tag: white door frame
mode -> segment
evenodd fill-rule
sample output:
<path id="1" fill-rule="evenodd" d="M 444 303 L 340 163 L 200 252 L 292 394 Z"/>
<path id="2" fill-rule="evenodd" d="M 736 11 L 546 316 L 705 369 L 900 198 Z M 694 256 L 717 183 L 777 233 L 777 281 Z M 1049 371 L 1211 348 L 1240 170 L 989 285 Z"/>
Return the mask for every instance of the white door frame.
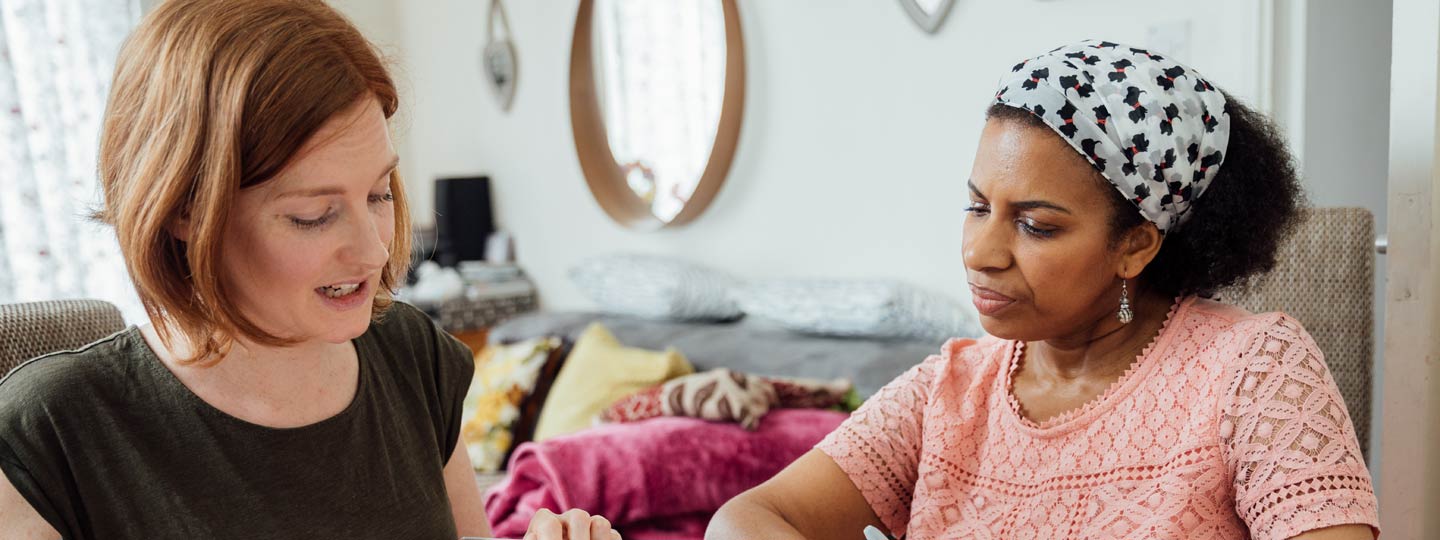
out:
<path id="1" fill-rule="evenodd" d="M 1380 420 L 1384 436 L 1377 462 L 1382 528 L 1387 538 L 1440 538 L 1440 447 L 1440 271 L 1440 224 L 1435 211 L 1440 208 L 1440 152 L 1436 152 L 1440 139 L 1440 6 L 1434 0 L 1393 0 L 1388 196 L 1388 267 L 1385 300 L 1386 333 L 1382 387 L 1383 415 Z"/>

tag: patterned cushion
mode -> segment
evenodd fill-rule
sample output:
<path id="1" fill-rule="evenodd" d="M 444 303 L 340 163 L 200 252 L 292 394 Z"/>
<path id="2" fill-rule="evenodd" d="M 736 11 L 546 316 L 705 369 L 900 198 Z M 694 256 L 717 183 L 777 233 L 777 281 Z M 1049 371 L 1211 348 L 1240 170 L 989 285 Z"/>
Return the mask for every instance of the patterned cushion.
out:
<path id="1" fill-rule="evenodd" d="M 541 411 L 557 376 L 574 345 L 572 341 L 562 338 L 561 346 L 551 351 L 531 392 L 523 398 L 519 405 L 519 416 L 511 427 L 512 441 L 509 450 L 502 461 L 502 468 L 508 465 L 511 454 L 523 443 L 532 441 Z"/>
<path id="2" fill-rule="evenodd" d="M 660 396 L 663 385 L 656 385 L 627 396 L 618 400 L 602 411 L 597 418 L 597 423 L 615 423 L 634 422 L 664 415 Z"/>
<path id="3" fill-rule="evenodd" d="M 505 457 L 515 444 L 512 428 L 521 415 L 521 404 L 534 388 L 551 355 L 562 344 L 558 338 L 549 337 L 530 340 L 507 346 L 503 345 L 488 347 L 477 356 L 474 378 L 463 404 L 461 433 L 474 468 L 480 472 L 498 471 L 503 466 Z"/>
<path id="4" fill-rule="evenodd" d="M 779 401 L 774 388 L 762 378 L 721 368 L 674 379 L 661 386 L 660 397 L 662 413 L 667 416 L 683 416 L 718 421 L 738 423 L 747 430 L 754 430 L 760 419 Z"/>
<path id="5" fill-rule="evenodd" d="M 734 289 L 733 296 L 747 314 L 771 320 L 794 331 L 822 335 L 877 338 L 912 338 L 933 340 L 938 344 L 951 337 L 974 337 L 984 334 L 972 310 L 949 298 L 899 282 L 884 280 L 810 280 L 774 280 L 751 283 Z"/>
<path id="6" fill-rule="evenodd" d="M 727 291 L 736 284 L 736 280 L 723 272 L 680 260 L 656 256 L 621 254 L 592 258 L 572 268 L 569 273 L 571 280 L 605 312 L 659 319 L 682 320 L 726 320 L 738 318 L 742 313 Z"/>
<path id="7" fill-rule="evenodd" d="M 597 423 L 633 422 L 661 416 L 687 416 L 745 424 L 757 420 L 772 408 L 806 408 L 821 409 L 844 408 L 853 390 L 853 383 L 844 379 L 826 381 L 810 379 L 755 376 L 724 369 L 717 369 L 676 378 L 666 383 L 645 389 L 617 400 L 598 415 Z M 715 388 L 702 392 L 701 388 L 716 382 Z M 720 397 L 725 397 L 725 410 L 721 412 Z"/>

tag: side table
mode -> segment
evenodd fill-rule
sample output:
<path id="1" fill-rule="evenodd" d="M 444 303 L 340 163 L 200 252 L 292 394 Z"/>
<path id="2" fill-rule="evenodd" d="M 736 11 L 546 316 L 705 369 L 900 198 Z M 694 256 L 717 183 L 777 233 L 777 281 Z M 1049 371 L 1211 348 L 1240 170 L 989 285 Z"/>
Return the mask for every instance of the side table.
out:
<path id="1" fill-rule="evenodd" d="M 442 328 L 459 339 L 477 353 L 485 347 L 490 327 L 516 315 L 535 310 L 538 303 L 536 292 L 532 289 L 521 293 L 489 294 L 482 292 L 475 294 L 469 294 L 441 302 L 434 316 Z"/>

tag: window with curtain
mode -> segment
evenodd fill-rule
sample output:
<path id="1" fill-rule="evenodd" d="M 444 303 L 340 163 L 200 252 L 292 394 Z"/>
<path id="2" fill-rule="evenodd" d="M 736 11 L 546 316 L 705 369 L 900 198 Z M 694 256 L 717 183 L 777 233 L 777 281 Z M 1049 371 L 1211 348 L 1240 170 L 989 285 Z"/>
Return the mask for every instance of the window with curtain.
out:
<path id="1" fill-rule="evenodd" d="M 144 321 L 144 313 L 126 274 L 113 230 L 88 218 L 101 202 L 96 167 L 100 124 L 120 44 L 141 17 L 139 0 L 4 0 L 0 2 L 0 304 L 67 298 L 97 298 L 117 304 L 129 323 Z"/>

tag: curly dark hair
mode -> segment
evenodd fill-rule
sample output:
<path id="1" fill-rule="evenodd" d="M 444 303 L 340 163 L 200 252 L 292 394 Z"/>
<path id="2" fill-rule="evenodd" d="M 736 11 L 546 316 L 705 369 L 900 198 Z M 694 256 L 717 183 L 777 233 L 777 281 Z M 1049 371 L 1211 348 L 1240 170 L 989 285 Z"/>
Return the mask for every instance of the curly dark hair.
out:
<path id="1" fill-rule="evenodd" d="M 1213 296 L 1223 288 L 1248 285 L 1251 278 L 1274 268 L 1278 247 L 1295 228 L 1306 202 L 1293 159 L 1278 128 L 1267 118 L 1225 93 L 1231 132 L 1223 164 L 1203 195 L 1194 201 L 1186 224 L 1167 234 L 1156 257 L 1141 274 L 1140 280 L 1147 286 L 1171 296 L 1190 295 Z M 1128 229 L 1148 223 L 1135 207 L 1097 171 L 1096 179 L 1110 196 L 1112 239 L 1118 241 Z M 987 111 L 987 119 L 1016 121 L 1053 132 L 1046 123 L 1027 110 L 995 102 Z"/>

